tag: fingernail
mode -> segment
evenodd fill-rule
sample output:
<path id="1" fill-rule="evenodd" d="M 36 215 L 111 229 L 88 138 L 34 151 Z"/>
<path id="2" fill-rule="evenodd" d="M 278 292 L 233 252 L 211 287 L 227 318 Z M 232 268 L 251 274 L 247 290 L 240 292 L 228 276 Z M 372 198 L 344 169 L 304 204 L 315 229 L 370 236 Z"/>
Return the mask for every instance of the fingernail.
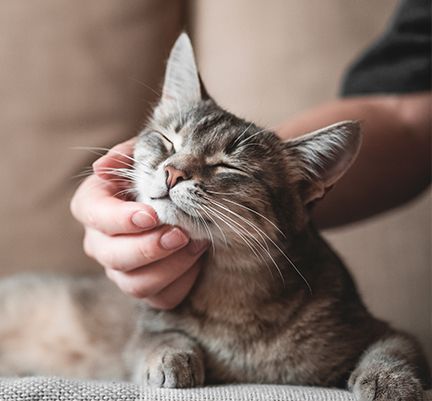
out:
<path id="1" fill-rule="evenodd" d="M 180 247 L 181 246 L 185 245 L 188 243 L 189 239 L 181 230 L 176 227 L 172 229 L 163 234 L 160 240 L 161 246 L 166 249 L 168 250 L 172 250 Z"/>
<path id="2" fill-rule="evenodd" d="M 132 222 L 137 226 L 141 228 L 148 229 L 155 227 L 157 225 L 157 221 L 155 217 L 145 211 L 138 211 L 133 214 L 131 218 Z"/>
<path id="3" fill-rule="evenodd" d="M 200 254 L 201 253 L 208 248 L 209 244 L 209 241 L 205 240 L 195 240 L 190 243 L 189 248 L 190 252 L 194 255 Z"/>
<path id="4" fill-rule="evenodd" d="M 93 161 L 92 167 L 94 172 L 96 172 L 96 171 L 105 160 L 105 156 L 103 156 L 101 157 L 94 162 Z"/>

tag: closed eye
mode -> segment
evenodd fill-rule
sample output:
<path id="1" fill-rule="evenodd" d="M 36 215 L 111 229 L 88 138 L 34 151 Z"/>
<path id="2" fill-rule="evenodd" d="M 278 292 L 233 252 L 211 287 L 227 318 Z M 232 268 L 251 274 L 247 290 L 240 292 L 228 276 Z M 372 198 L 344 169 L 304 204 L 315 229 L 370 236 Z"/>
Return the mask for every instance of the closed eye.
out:
<path id="1" fill-rule="evenodd" d="M 215 168 L 221 168 L 233 170 L 237 171 L 244 174 L 248 174 L 245 171 L 240 168 L 227 163 L 222 162 L 211 165 L 210 167 Z"/>
<path id="2" fill-rule="evenodd" d="M 169 138 L 159 131 L 152 131 L 155 133 L 159 135 L 163 140 L 169 144 L 170 148 L 169 150 L 173 152 L 175 152 L 174 144 Z"/>

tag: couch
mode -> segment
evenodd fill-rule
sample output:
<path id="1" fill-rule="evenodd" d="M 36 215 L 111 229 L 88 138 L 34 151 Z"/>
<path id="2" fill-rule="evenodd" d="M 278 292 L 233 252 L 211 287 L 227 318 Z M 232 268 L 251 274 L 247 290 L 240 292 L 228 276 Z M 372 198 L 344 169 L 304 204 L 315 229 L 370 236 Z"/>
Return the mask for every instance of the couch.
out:
<path id="1" fill-rule="evenodd" d="M 157 95 L 169 49 L 179 31 L 185 27 L 192 35 L 204 80 L 210 93 L 226 108 L 266 126 L 273 127 L 301 110 L 336 96 L 343 69 L 362 49 L 382 31 L 396 4 L 396 0 L 351 2 L 344 0 L 310 0 L 306 2 L 231 0 L 139 0 L 98 2 L 55 0 L 37 0 L 27 3 L 3 0 L 0 5 L 0 134 L 4 151 L 0 160 L 0 179 L 2 183 L 2 201 L 0 208 L 0 276 L 26 270 L 67 272 L 73 274 L 100 269 L 82 251 L 82 230 L 69 214 L 68 202 L 79 181 L 71 179 L 94 161 L 95 155 L 70 149 L 77 146 L 110 146 L 137 133 Z M 432 361 L 430 281 L 430 192 L 404 208 L 356 225 L 325 233 L 327 237 L 347 260 L 368 305 L 375 314 L 417 335 Z M 131 384 L 66 380 L 53 378 L 0 379 L 0 401 L 63 400 L 353 400 L 349 393 L 339 390 L 282 386 L 237 385 L 185 390 L 167 390 L 141 389 Z"/>

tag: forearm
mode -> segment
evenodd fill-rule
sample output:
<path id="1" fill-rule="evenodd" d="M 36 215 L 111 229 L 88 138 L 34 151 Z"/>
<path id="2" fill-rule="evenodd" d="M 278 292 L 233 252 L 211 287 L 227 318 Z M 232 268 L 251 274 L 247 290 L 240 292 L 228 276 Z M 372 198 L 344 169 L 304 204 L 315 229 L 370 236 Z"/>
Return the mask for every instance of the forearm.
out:
<path id="1" fill-rule="evenodd" d="M 431 95 L 426 93 L 412 95 L 363 97 L 337 100 L 311 110 L 282 125 L 277 132 L 285 139 L 295 137 L 341 120 L 361 120 L 364 137 L 362 148 L 356 162 L 347 173 L 317 206 L 314 215 L 315 219 L 320 226 L 327 227 L 349 223 L 400 205 L 420 193 L 430 183 L 431 105 Z"/>

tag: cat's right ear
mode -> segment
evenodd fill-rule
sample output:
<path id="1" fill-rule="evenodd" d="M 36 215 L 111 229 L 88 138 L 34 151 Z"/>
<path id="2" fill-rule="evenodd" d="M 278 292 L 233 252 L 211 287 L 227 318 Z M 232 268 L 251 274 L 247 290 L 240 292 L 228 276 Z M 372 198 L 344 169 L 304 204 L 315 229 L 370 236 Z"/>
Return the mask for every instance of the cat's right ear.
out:
<path id="1" fill-rule="evenodd" d="M 203 98 L 202 94 L 205 90 L 202 84 L 199 76 L 191 41 L 186 33 L 182 33 L 176 41 L 170 53 L 165 74 L 165 78 L 162 93 L 161 104 L 174 102 L 178 105 L 186 105 L 198 102 Z"/>
<path id="2" fill-rule="evenodd" d="M 360 124 L 356 121 L 343 121 L 302 136 L 296 139 L 285 141 L 285 147 L 286 153 L 290 162 L 290 170 L 296 180 L 301 182 L 300 188 L 301 192 L 301 196 L 305 204 L 311 204 L 315 201 L 321 199 L 326 193 L 345 173 L 353 163 L 359 151 L 362 137 L 360 128 Z"/>

